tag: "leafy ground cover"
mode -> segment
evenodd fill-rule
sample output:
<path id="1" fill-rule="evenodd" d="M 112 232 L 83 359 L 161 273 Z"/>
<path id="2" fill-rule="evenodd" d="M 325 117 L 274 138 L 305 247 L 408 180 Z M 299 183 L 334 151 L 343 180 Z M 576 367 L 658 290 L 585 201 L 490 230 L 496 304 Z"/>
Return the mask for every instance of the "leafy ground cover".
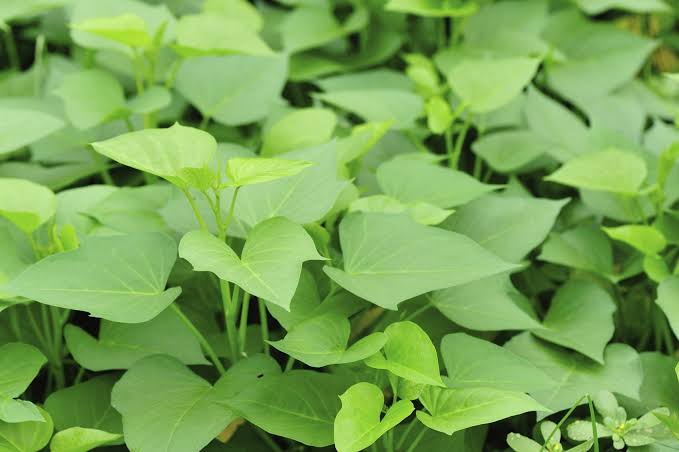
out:
<path id="1" fill-rule="evenodd" d="M 346 452 L 514 451 L 518 452 L 605 451 L 665 452 L 679 449 L 679 385 L 676 372 L 679 329 L 679 43 L 676 0 L 288 0 L 249 2 L 242 0 L 2 0 L 0 14 L 0 452 L 85 452 L 90 450 L 147 452 L 336 450 Z"/>

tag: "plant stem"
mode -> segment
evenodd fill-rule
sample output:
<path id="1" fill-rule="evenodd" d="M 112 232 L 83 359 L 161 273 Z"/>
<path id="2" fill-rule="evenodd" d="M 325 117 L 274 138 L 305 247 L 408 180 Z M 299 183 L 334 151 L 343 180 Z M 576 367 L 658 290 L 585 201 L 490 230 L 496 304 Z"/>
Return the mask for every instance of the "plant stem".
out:
<path id="1" fill-rule="evenodd" d="M 286 364 L 284 371 L 285 372 L 292 370 L 296 361 L 296 359 L 290 356 L 287 361 Z"/>
<path id="2" fill-rule="evenodd" d="M 169 71 L 168 77 L 166 79 L 165 84 L 165 88 L 170 89 L 174 86 L 175 81 L 177 73 L 183 62 L 185 58 L 181 57 L 175 60 L 172 65 Z"/>
<path id="3" fill-rule="evenodd" d="M 239 359 L 238 348 L 238 339 L 235 318 L 234 300 L 231 299 L 230 286 L 229 282 L 220 279 L 220 289 L 222 300 L 227 338 L 232 363 L 235 363 Z"/>
<path id="4" fill-rule="evenodd" d="M 591 420 L 593 434 L 594 444 L 594 452 L 599 452 L 598 432 L 597 431 L 596 419 L 592 400 L 590 395 L 588 393 L 587 397 L 589 409 Z"/>
<path id="5" fill-rule="evenodd" d="M 283 452 L 283 451 L 273 440 L 269 434 L 260 428 L 259 427 L 255 427 L 254 429 L 258 436 L 268 445 L 270 449 L 276 452 Z"/>
<path id="6" fill-rule="evenodd" d="M 427 303 L 414 311 L 410 314 L 405 317 L 402 321 L 406 321 L 411 320 L 433 307 L 433 305 L 429 300 Z"/>
<path id="7" fill-rule="evenodd" d="M 545 440 L 545 441 L 541 447 L 539 452 L 543 452 L 546 446 L 550 441 L 554 434 L 560 429 L 563 424 L 574 411 L 580 404 L 584 399 L 588 397 L 587 393 L 575 402 L 575 403 L 561 419 L 556 425 L 550 433 L 550 434 Z"/>
<path id="8" fill-rule="evenodd" d="M 39 97 L 41 94 L 42 82 L 44 71 L 44 59 L 43 57 L 45 45 L 45 38 L 43 34 L 40 34 L 37 39 L 35 48 L 33 69 L 34 71 L 34 96 Z"/>
<path id="9" fill-rule="evenodd" d="M 226 372 L 224 367 L 214 350 L 202 333 L 198 330 L 188 317 L 187 318 L 176 303 L 174 303 L 170 306 L 177 316 L 187 327 L 197 339 L 217 369 L 220 375 L 224 375 Z"/>
<path id="10" fill-rule="evenodd" d="M 250 294 L 244 291 L 243 299 L 241 307 L 241 313 L 238 334 L 239 332 L 239 350 L 242 355 L 245 351 L 247 339 L 247 331 L 249 310 L 250 300 Z"/>
<path id="11" fill-rule="evenodd" d="M 202 118 L 200 125 L 199 124 L 199 128 L 202 130 L 206 130 L 210 120 L 210 116 L 206 115 Z"/>
<path id="12" fill-rule="evenodd" d="M 235 187 L 231 200 L 228 213 L 226 218 L 222 226 L 223 233 L 224 235 L 228 234 L 228 229 L 233 219 L 234 215 L 236 202 L 239 190 L 240 187 Z"/>
<path id="13" fill-rule="evenodd" d="M 450 167 L 453 169 L 457 169 L 458 167 L 463 145 L 468 131 L 470 127 L 471 123 L 471 115 L 467 115 L 465 119 L 461 130 L 456 139 L 455 143 L 455 147 L 450 159 Z"/>
<path id="14" fill-rule="evenodd" d="M 418 434 L 410 445 L 406 452 L 413 452 L 416 448 L 424 436 L 427 431 L 427 427 L 423 425 L 422 429 Z"/>
<path id="15" fill-rule="evenodd" d="M 13 32 L 10 26 L 4 23 L 0 25 L 3 32 L 4 42 L 7 55 L 11 68 L 16 71 L 20 71 L 20 62 L 17 49 L 16 42 L 14 38 Z"/>
<path id="16" fill-rule="evenodd" d="M 417 420 L 413 420 L 404 431 L 396 445 L 397 450 L 401 450 L 405 442 L 405 441 L 411 432 L 417 424 Z"/>
<path id="17" fill-rule="evenodd" d="M 190 204 L 196 218 L 200 225 L 201 229 L 207 232 L 208 228 L 206 223 L 195 201 L 195 200 L 187 188 L 182 189 L 182 190 Z"/>
<path id="18" fill-rule="evenodd" d="M 270 355 L 269 337 L 268 322 L 266 306 L 264 302 L 260 299 L 258 299 L 258 304 L 260 320 L 261 331 L 261 335 L 263 343 L 264 350 L 267 355 Z"/>

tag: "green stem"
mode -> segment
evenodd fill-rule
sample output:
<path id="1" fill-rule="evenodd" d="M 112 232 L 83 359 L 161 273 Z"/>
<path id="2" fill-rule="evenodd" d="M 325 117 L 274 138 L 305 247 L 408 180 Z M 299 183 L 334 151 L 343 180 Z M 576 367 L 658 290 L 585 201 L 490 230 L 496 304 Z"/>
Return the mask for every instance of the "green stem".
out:
<path id="1" fill-rule="evenodd" d="M 212 347 L 203 335 L 195 326 L 188 317 L 186 317 L 177 304 L 173 303 L 171 307 L 177 316 L 187 327 L 197 339 L 221 375 L 225 375 L 226 371 L 219 358 Z"/>
<path id="2" fill-rule="evenodd" d="M 182 189 L 182 190 L 190 204 L 196 218 L 202 230 L 208 231 L 207 225 L 195 201 L 195 200 L 187 188 Z"/>
<path id="3" fill-rule="evenodd" d="M 596 418 L 595 414 L 592 399 L 588 393 L 587 397 L 589 409 L 591 420 L 593 434 L 594 444 L 594 452 L 599 452 L 598 432 L 597 431 Z"/>
<path id="4" fill-rule="evenodd" d="M 263 343 L 264 350 L 267 355 L 270 355 L 269 336 L 268 322 L 266 306 L 264 302 L 260 299 L 258 299 L 258 303 L 260 322 L 261 331 L 261 335 Z"/>
<path id="5" fill-rule="evenodd" d="M 543 452 L 546 446 L 550 441 L 554 435 L 561 427 L 568 418 L 580 404 L 584 399 L 589 396 L 586 394 L 576 401 L 576 402 L 561 419 L 556 425 L 551 432 L 541 447 L 539 452 Z"/>
<path id="6" fill-rule="evenodd" d="M 4 42 L 8 59 L 10 63 L 11 68 L 16 71 L 20 71 L 20 62 L 17 49 L 16 42 L 14 38 L 13 32 L 10 26 L 6 24 L 1 24 L 0 28 L 3 32 Z"/>
<path id="7" fill-rule="evenodd" d="M 37 39 L 35 48 L 34 57 L 34 62 L 33 66 L 34 70 L 34 96 L 38 97 L 41 96 L 42 82 L 43 78 L 44 60 L 43 56 L 44 52 L 45 44 L 45 38 L 43 34 L 40 34 Z"/>
<path id="8" fill-rule="evenodd" d="M 416 448 L 424 436 L 427 431 L 427 427 L 423 425 L 422 429 L 418 434 L 410 445 L 406 452 L 413 452 Z"/>
<path id="9" fill-rule="evenodd" d="M 227 338 L 230 356 L 233 364 L 239 359 L 238 349 L 238 339 L 235 318 L 234 300 L 231 299 L 230 286 L 229 282 L 220 279 L 220 289 L 222 300 Z"/>
<path id="10" fill-rule="evenodd" d="M 404 444 L 406 439 L 407 439 L 411 432 L 417 424 L 417 420 L 413 420 L 404 431 L 396 445 L 397 450 L 401 450 Z"/>
<path id="11" fill-rule="evenodd" d="M 174 85 L 177 73 L 182 64 L 184 60 L 182 57 L 175 59 L 169 71 L 168 77 L 166 78 L 165 85 L 166 89 L 171 89 Z"/>
<path id="12" fill-rule="evenodd" d="M 293 369 L 296 359 L 290 356 L 289 356 L 285 367 L 284 372 L 288 372 Z"/>
<path id="13" fill-rule="evenodd" d="M 455 147 L 449 163 L 452 169 L 457 169 L 461 155 L 462 149 L 466 136 L 471 124 L 471 115 L 467 115 L 465 119 L 461 130 L 456 139 L 455 143 Z"/>
<path id="14" fill-rule="evenodd" d="M 255 427 L 255 431 L 258 436 L 269 446 L 269 448 L 275 452 L 283 452 L 283 451 L 273 440 L 268 433 L 258 427 Z"/>
<path id="15" fill-rule="evenodd" d="M 241 313 L 238 334 L 239 332 L 239 350 L 242 355 L 245 351 L 247 340 L 247 331 L 249 310 L 250 300 L 250 294 L 244 291 L 243 299 L 241 307 Z"/>
<path id="16" fill-rule="evenodd" d="M 236 202 L 238 194 L 240 187 L 235 187 L 231 200 L 229 208 L 229 211 L 225 220 L 222 227 L 224 235 L 228 234 L 228 229 L 233 219 L 234 215 Z"/>
<path id="17" fill-rule="evenodd" d="M 427 303 L 414 311 L 403 319 L 403 321 L 406 321 L 411 320 L 425 312 L 433 307 L 433 305 L 429 300 Z"/>
<path id="18" fill-rule="evenodd" d="M 200 125 L 199 124 L 199 128 L 202 130 L 206 130 L 210 120 L 210 116 L 206 115 L 202 118 Z"/>

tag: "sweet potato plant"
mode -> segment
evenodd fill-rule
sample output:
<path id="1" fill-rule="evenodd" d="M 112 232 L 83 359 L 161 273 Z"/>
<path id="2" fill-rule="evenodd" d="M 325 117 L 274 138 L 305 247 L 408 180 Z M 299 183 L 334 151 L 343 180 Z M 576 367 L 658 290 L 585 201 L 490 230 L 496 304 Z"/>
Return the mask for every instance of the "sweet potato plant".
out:
<path id="1" fill-rule="evenodd" d="M 679 385 L 675 371 L 679 328 L 679 35 L 675 0 L 0 0 L 0 452 L 85 452 L 91 450 L 149 452 L 370 451 L 374 452 L 601 451 L 665 452 L 679 449 Z"/>

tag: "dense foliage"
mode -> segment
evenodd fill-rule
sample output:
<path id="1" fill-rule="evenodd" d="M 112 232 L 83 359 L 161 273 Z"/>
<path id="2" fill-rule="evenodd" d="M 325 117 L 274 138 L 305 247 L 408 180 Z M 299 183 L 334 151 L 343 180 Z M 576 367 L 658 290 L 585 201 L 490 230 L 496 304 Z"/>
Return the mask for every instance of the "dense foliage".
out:
<path id="1" fill-rule="evenodd" d="M 493 451 L 537 452 L 630 450 L 644 452 L 679 450 L 679 385 L 676 374 L 679 313 L 679 35 L 676 29 L 677 0 L 208 0 L 0 0 L 0 452 L 131 450 L 136 452 L 369 450 L 374 452 Z"/>

